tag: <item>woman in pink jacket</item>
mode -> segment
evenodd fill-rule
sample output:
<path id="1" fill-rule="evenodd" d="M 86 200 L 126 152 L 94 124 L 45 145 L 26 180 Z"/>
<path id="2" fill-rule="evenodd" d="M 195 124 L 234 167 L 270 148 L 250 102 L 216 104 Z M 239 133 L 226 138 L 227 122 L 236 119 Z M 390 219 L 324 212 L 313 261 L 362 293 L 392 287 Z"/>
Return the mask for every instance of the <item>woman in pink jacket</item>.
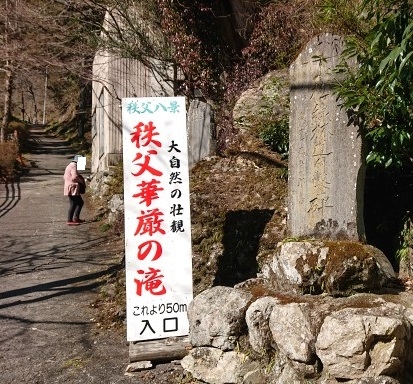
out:
<path id="1" fill-rule="evenodd" d="M 64 196 L 68 196 L 70 205 L 69 206 L 67 222 L 68 225 L 78 225 L 85 220 L 80 220 L 80 215 L 84 202 L 80 194 L 79 182 L 80 183 L 84 182 L 83 177 L 78 173 L 77 168 L 77 162 L 78 156 L 76 155 L 67 166 L 65 170 L 64 177 Z"/>

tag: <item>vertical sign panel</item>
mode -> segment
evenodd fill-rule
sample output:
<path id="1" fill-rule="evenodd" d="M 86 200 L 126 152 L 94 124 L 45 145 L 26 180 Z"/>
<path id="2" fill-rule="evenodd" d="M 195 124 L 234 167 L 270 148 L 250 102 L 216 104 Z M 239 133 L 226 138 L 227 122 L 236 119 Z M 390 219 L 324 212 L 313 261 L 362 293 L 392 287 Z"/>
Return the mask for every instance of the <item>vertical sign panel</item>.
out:
<path id="1" fill-rule="evenodd" d="M 125 224 L 127 319 L 127 341 L 136 341 L 186 335 L 188 334 L 187 307 L 192 298 L 192 269 L 189 187 L 185 98 L 181 97 L 155 97 L 151 98 L 122 98 L 123 142 Z"/>

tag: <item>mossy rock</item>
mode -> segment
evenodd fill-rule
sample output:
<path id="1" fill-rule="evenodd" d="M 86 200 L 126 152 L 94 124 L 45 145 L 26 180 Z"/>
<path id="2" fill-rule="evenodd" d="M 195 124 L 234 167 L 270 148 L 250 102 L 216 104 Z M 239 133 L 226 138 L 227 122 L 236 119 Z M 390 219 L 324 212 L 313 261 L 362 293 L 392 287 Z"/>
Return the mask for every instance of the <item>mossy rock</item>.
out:
<path id="1" fill-rule="evenodd" d="M 293 241 L 280 244 L 274 257 L 267 276 L 274 287 L 288 289 L 293 293 L 314 294 L 326 293 L 333 296 L 347 296 L 360 292 L 379 292 L 394 281 L 396 277 L 394 270 L 385 255 L 378 249 L 372 246 L 358 242 L 344 241 Z"/>

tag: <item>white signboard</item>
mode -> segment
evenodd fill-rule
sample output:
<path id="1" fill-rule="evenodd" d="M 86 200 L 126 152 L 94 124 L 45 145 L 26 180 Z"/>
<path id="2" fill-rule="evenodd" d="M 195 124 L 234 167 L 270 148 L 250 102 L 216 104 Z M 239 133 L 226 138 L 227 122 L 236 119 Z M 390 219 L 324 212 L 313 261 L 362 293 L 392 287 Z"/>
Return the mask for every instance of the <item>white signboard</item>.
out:
<path id="1" fill-rule="evenodd" d="M 185 97 L 154 97 L 152 98 L 122 98 L 123 142 L 125 223 L 126 281 L 127 309 L 127 341 L 137 341 L 187 335 L 188 331 L 187 309 L 192 297 L 192 267 L 189 186 Z"/>
<path id="2" fill-rule="evenodd" d="M 85 170 L 86 168 L 86 157 L 81 156 L 77 156 L 77 170 Z"/>

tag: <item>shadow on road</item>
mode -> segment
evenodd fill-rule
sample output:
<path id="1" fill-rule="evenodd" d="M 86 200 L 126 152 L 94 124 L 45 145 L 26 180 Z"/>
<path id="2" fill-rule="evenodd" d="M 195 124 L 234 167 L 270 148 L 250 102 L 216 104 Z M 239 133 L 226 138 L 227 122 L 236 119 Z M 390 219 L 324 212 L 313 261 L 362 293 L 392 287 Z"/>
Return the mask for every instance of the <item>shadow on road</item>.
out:
<path id="1" fill-rule="evenodd" d="M 97 281 L 98 278 L 115 272 L 118 268 L 117 266 L 109 266 L 107 269 L 100 271 L 71 278 L 59 280 L 27 287 L 1 292 L 0 296 L 0 300 L 3 300 L 7 298 L 29 294 L 33 294 L 35 292 L 42 292 L 46 291 L 52 293 L 36 298 L 23 300 L 19 300 L 3 304 L 0 304 L 0 309 L 23 304 L 28 304 L 46 300 L 64 295 L 73 294 L 85 291 L 89 291 L 98 287 L 102 284 L 102 281 Z M 73 286 L 68 286 L 72 284 L 79 284 L 84 282 L 85 284 Z"/>
<path id="2" fill-rule="evenodd" d="M 4 184 L 4 195 L 0 195 L 0 218 L 8 213 L 17 205 L 21 198 L 21 194 L 20 181 L 15 182 L 7 183 Z"/>
<path id="3" fill-rule="evenodd" d="M 75 243 L 66 244 L 66 243 L 47 246 L 39 250 L 32 249 L 32 240 L 26 236 L 18 237 L 14 236 L 3 236 L 2 258 L 0 260 L 0 277 L 11 275 L 21 275 L 34 272 L 34 271 L 59 269 L 64 268 L 74 263 L 92 266 L 97 266 L 101 265 L 101 261 L 97 259 L 94 250 L 98 249 L 111 241 L 116 241 L 116 236 L 104 236 L 92 239 L 88 239 Z M 110 256 L 111 250 L 104 252 L 100 251 L 100 256 Z"/>

